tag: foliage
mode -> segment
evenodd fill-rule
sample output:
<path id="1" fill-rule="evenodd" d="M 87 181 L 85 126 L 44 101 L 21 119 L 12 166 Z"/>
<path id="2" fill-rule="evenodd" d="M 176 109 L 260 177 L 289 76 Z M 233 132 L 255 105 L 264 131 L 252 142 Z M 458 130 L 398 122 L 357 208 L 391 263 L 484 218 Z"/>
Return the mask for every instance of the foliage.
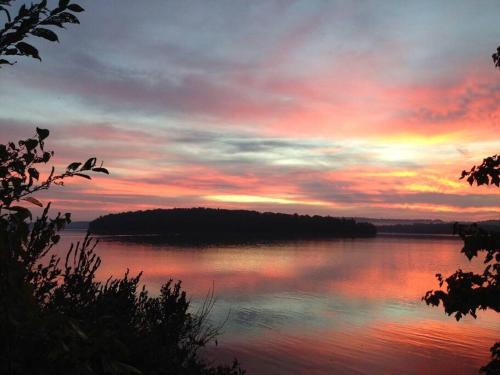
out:
<path id="1" fill-rule="evenodd" d="M 38 49 L 31 44 L 24 41 L 28 36 L 33 36 L 45 39 L 52 42 L 58 42 L 58 35 L 53 31 L 53 27 L 64 28 L 64 24 L 78 24 L 79 20 L 75 14 L 84 11 L 81 6 L 68 0 L 59 0 L 58 6 L 51 9 L 48 7 L 47 0 L 38 1 L 28 6 L 22 4 L 19 8 L 16 15 L 14 15 L 11 8 L 15 0 L 0 0 L 0 12 L 5 15 L 6 21 L 4 25 L 0 30 L 0 56 L 26 56 L 41 60 Z M 12 65 L 15 63 L 10 58 L 0 58 L 0 66 L 7 64 Z"/>
<path id="2" fill-rule="evenodd" d="M 486 185 L 492 184 L 500 188 L 500 155 L 494 155 L 483 159 L 483 163 L 477 166 L 473 166 L 469 171 L 462 171 L 461 179 L 467 178 L 467 182 L 472 186 L 476 182 L 477 186 Z"/>
<path id="3" fill-rule="evenodd" d="M 457 321 L 468 314 L 476 318 L 478 310 L 491 309 L 500 313 L 500 233 L 487 231 L 475 224 L 469 226 L 456 224 L 454 228 L 454 233 L 460 236 L 464 244 L 462 251 L 469 260 L 475 257 L 484 256 L 485 268 L 482 273 L 465 272 L 460 269 L 451 275 L 445 278 L 440 274 L 436 275 L 440 287 L 446 284 L 446 291 L 442 290 L 428 291 L 423 298 L 428 305 L 438 306 L 441 302 L 447 314 L 454 315 Z M 478 185 L 491 184 L 498 186 L 499 178 L 499 157 L 495 156 L 486 158 L 481 165 L 472 167 L 470 171 L 463 171 L 461 179 L 466 177 L 471 186 L 474 182 Z M 491 348 L 492 360 L 485 366 L 480 369 L 483 373 L 491 375 L 500 373 L 500 340 Z"/>
<path id="4" fill-rule="evenodd" d="M 500 46 L 498 46 L 496 51 L 492 56 L 495 67 L 499 68 L 500 70 Z"/>
<path id="5" fill-rule="evenodd" d="M 37 128 L 34 137 L 0 145 L 0 374 L 14 375 L 23 374 L 185 374 L 230 375 L 243 373 L 236 361 L 230 366 L 211 366 L 200 358 L 199 350 L 216 337 L 218 330 L 207 323 L 207 317 L 214 302 L 212 295 L 195 315 L 189 311 L 190 303 L 179 282 L 168 281 L 162 288 L 158 297 L 150 297 L 145 287 L 139 288 L 141 274 L 131 277 L 127 271 L 122 278 L 110 278 L 104 283 L 95 280 L 101 261 L 94 251 L 97 242 L 87 235 L 82 242 L 72 245 L 63 261 L 53 250 L 60 239 L 59 232 L 72 220 L 69 213 L 49 217 L 50 202 L 45 205 L 32 195 L 53 185 L 63 185 L 65 180 L 76 177 L 90 180 L 92 173 L 109 173 L 95 158 L 69 164 L 63 173 L 57 175 L 53 167 L 46 175 L 39 168 L 51 160 L 54 152 L 45 150 L 45 141 L 49 134 L 49 130 Z M 8 19 L 0 32 L 0 56 L 27 56 L 40 59 L 38 50 L 23 40 L 31 35 L 58 42 L 58 36 L 49 27 L 56 26 L 62 28 L 68 23 L 80 23 L 74 14 L 84 9 L 68 0 L 60 0 L 57 7 L 49 9 L 46 0 L 20 6 L 16 16 L 11 15 L 12 0 L 0 0 L 0 11 Z M 34 219 L 28 205 L 39 206 L 40 216 Z M 0 57 L 0 66 L 14 63 Z"/>
<path id="6" fill-rule="evenodd" d="M 71 163 L 62 174 L 55 174 L 54 169 L 43 179 L 38 165 L 47 163 L 54 153 L 44 150 L 44 141 L 49 134 L 48 130 L 38 129 L 35 137 L 0 146 L 0 333 L 0 374 L 65 374 L 69 373 L 84 374 L 243 374 L 236 361 L 231 367 L 212 367 L 199 358 L 199 350 L 216 337 L 218 330 L 207 324 L 207 316 L 213 304 L 213 298 L 209 298 L 197 314 L 189 313 L 189 301 L 179 282 L 168 281 L 162 288 L 159 297 L 150 297 L 145 287 L 139 288 L 140 275 L 131 277 L 128 272 L 121 278 L 98 282 L 95 276 L 102 260 L 93 252 L 97 243 L 87 235 L 83 241 L 71 246 L 64 260 L 51 251 L 60 239 L 58 232 L 70 221 L 70 214 L 58 214 L 54 219 L 48 216 L 50 204 L 44 205 L 31 194 L 73 177 L 91 178 L 88 172 L 109 173 L 103 166 L 96 167 L 96 158 L 91 158 L 84 163 Z M 42 207 L 42 215 L 33 221 L 31 211 L 22 202 Z"/>
<path id="7" fill-rule="evenodd" d="M 498 313 L 500 308 L 500 233 L 488 231 L 475 224 L 469 226 L 456 224 L 454 228 L 454 233 L 460 236 L 464 244 L 462 251 L 469 260 L 475 257 L 484 256 L 485 268 L 482 273 L 465 272 L 460 269 L 445 279 L 441 274 L 436 274 L 441 288 L 446 283 L 446 290 L 427 291 L 423 299 L 428 305 L 438 306 L 441 302 L 447 314 L 454 315 L 457 321 L 467 314 L 477 318 L 477 310 L 491 309 Z M 483 159 L 482 164 L 473 167 L 468 171 L 462 171 L 461 179 L 465 178 L 471 186 L 475 183 L 479 186 L 484 185 L 494 185 L 500 188 L 500 155 L 494 155 Z M 480 371 L 488 375 L 500 374 L 500 340 L 490 348 L 492 359 L 486 366 L 482 367 Z M 500 68 L 500 46 L 492 56 L 496 68 Z"/>
<path id="8" fill-rule="evenodd" d="M 446 283 L 446 291 L 440 290 L 429 290 L 422 299 L 429 305 L 438 306 L 442 302 L 445 312 L 449 315 L 453 314 L 458 321 L 465 315 L 469 314 L 475 318 L 477 317 L 477 310 L 491 309 L 500 313 L 500 233 L 488 231 L 475 224 L 469 226 L 456 223 L 452 232 L 459 235 L 464 244 L 462 251 L 469 260 L 476 257 L 484 256 L 483 263 L 486 265 L 482 273 L 465 272 L 460 269 L 445 279 L 440 273 L 436 275 L 440 288 Z M 484 159 L 480 165 L 475 165 L 469 170 L 463 170 L 460 179 L 465 178 L 470 185 L 494 185 L 500 188 L 500 155 L 493 155 Z M 490 350 L 492 359 L 487 365 L 482 367 L 480 371 L 488 375 L 500 374 L 500 340 Z M 492 56 L 495 67 L 500 68 L 500 46 Z"/>

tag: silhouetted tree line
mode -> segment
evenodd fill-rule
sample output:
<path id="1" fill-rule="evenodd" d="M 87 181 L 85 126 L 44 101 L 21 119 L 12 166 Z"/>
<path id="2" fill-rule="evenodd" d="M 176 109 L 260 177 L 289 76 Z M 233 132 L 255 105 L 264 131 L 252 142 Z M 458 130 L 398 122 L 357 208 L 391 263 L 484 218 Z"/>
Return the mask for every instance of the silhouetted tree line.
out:
<path id="1" fill-rule="evenodd" d="M 428 234 L 451 235 L 453 232 L 453 228 L 456 223 L 450 223 L 421 223 L 405 224 L 385 225 L 377 226 L 377 231 L 380 233 L 390 233 L 413 234 Z M 496 221 L 486 221 L 477 223 L 477 227 L 493 232 L 500 232 L 500 222 Z"/>
<path id="2" fill-rule="evenodd" d="M 448 235 L 452 233 L 453 224 L 451 223 L 427 224 L 429 223 L 416 223 L 412 224 L 403 224 L 387 225 L 377 226 L 378 233 L 390 233 L 413 234 L 448 234 Z"/>
<path id="3" fill-rule="evenodd" d="M 245 238 L 269 239 L 306 238 L 337 238 L 371 237 L 376 235 L 376 229 L 374 225 L 367 223 L 358 223 L 353 219 L 278 213 L 261 213 L 256 211 L 201 208 L 177 208 L 173 209 L 160 209 L 112 214 L 107 215 L 90 222 L 89 229 L 94 234 L 155 234 L 173 238 L 190 240 L 194 238 L 219 240 Z"/>

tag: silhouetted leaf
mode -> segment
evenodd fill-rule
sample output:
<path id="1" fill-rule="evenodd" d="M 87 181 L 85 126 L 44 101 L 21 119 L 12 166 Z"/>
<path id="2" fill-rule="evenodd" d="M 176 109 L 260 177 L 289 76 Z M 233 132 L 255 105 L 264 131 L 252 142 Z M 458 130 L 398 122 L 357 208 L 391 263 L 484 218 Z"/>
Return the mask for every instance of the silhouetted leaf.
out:
<path id="1" fill-rule="evenodd" d="M 46 139 L 49 135 L 50 133 L 48 129 L 45 129 L 39 128 L 37 126 L 36 131 L 40 139 L 41 140 L 42 140 Z"/>
<path id="2" fill-rule="evenodd" d="M 37 180 L 39 179 L 39 174 L 38 170 L 37 170 L 34 168 L 29 168 L 28 171 L 29 175 L 33 178 Z"/>
<path id="3" fill-rule="evenodd" d="M 92 168 L 92 171 L 108 174 L 109 176 L 109 172 L 106 168 L 100 167 L 94 167 L 96 168 Z"/>
<path id="4" fill-rule="evenodd" d="M 19 9 L 18 14 L 21 17 L 25 17 L 28 13 L 27 8 L 26 10 L 26 5 L 24 4 L 23 3 Z"/>
<path id="5" fill-rule="evenodd" d="M 22 199 L 31 203 L 40 207 L 43 207 L 43 204 L 35 198 L 33 197 L 26 197 Z"/>
<path id="6" fill-rule="evenodd" d="M 89 159 L 88 159 L 80 170 L 89 170 L 95 166 L 96 162 L 96 158 L 94 157 Z"/>
<path id="7" fill-rule="evenodd" d="M 48 152 L 44 152 L 43 155 L 42 160 L 44 163 L 48 162 L 53 154 L 53 153 Z"/>
<path id="8" fill-rule="evenodd" d="M 76 4 L 70 4 L 69 6 L 68 4 L 68 9 L 74 12 L 78 12 L 76 13 L 82 12 L 84 11 L 84 7 L 83 9 L 80 5 Z"/>
<path id="9" fill-rule="evenodd" d="M 56 16 L 56 19 L 59 20 L 64 23 L 69 23 L 78 24 L 80 23 L 77 17 L 74 15 L 70 13 L 66 12 L 62 12 Z"/>
<path id="10" fill-rule="evenodd" d="M 74 162 L 69 165 L 68 165 L 66 169 L 70 171 L 73 171 L 77 169 L 81 164 L 80 162 Z"/>
<path id="11" fill-rule="evenodd" d="M 41 37 L 50 41 L 58 41 L 58 38 L 56 34 L 52 31 L 48 29 L 42 28 L 38 28 L 34 30 L 30 33 L 38 37 Z"/>
<path id="12" fill-rule="evenodd" d="M 38 146 L 38 141 L 35 139 L 30 138 L 30 139 L 25 140 L 23 143 L 27 150 L 32 150 Z"/>
<path id="13" fill-rule="evenodd" d="M 41 61 L 39 54 L 37 49 L 29 44 L 24 42 L 20 42 L 16 44 L 16 48 L 23 54 L 27 55 L 40 60 Z"/>
<path id="14" fill-rule="evenodd" d="M 19 206 L 12 206 L 8 208 L 11 211 L 15 211 L 18 215 L 21 220 L 25 220 L 27 218 L 32 218 L 31 211 L 30 212 L 27 208 Z"/>
<path id="15" fill-rule="evenodd" d="M 4 34 L 2 38 L 2 43 L 5 43 L 6 45 L 15 43 L 22 40 L 24 38 L 23 37 L 21 33 L 16 31 L 17 32 L 12 32 Z"/>
<path id="16" fill-rule="evenodd" d="M 45 25 L 51 25 L 56 26 L 62 28 L 64 28 L 62 20 L 59 19 L 54 17 L 51 17 L 41 22 L 40 24 Z"/>
<path id="17" fill-rule="evenodd" d="M 75 176 L 77 176 L 91 180 L 91 177 L 85 174 L 79 173 L 74 173 Z"/>

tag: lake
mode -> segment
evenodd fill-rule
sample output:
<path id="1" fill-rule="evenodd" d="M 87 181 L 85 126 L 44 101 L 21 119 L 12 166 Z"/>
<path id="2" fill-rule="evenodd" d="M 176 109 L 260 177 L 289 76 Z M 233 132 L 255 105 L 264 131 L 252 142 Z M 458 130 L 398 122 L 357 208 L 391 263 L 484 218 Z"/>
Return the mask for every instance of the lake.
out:
<path id="1" fill-rule="evenodd" d="M 489 361 L 489 347 L 500 338 L 500 318 L 494 311 L 479 312 L 478 319 L 467 317 L 459 322 L 445 314 L 442 308 L 427 307 L 421 300 L 426 291 L 437 287 L 436 273 L 450 274 L 458 268 L 480 270 L 480 263 L 470 263 L 460 252 L 461 242 L 454 238 L 379 237 L 370 239 L 303 241 L 255 245 L 184 247 L 128 241 L 126 237 L 102 238 L 97 251 L 103 262 L 98 276 L 104 280 L 110 275 L 121 276 L 128 267 L 133 274 L 144 270 L 143 281 L 153 293 L 157 293 L 162 283 L 170 278 L 181 280 L 195 308 L 213 286 L 217 301 L 211 315 L 213 323 L 225 322 L 217 347 L 211 344 L 206 353 L 207 358 L 229 362 L 236 357 L 250 374 L 476 374 L 479 367 Z M 70 241 L 83 237 L 83 232 L 63 232 L 63 247 Z"/>

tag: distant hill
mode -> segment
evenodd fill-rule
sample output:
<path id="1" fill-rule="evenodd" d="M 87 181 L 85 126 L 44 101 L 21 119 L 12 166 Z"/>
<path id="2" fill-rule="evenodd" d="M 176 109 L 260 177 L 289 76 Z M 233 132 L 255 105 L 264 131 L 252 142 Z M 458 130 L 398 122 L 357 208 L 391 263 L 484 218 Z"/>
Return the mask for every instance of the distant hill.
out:
<path id="1" fill-rule="evenodd" d="M 105 215 L 89 223 L 89 228 L 92 233 L 106 235 L 159 235 L 176 239 L 188 239 L 228 240 L 241 238 L 246 239 L 286 239 L 309 238 L 339 238 L 372 237 L 376 235 L 376 229 L 374 225 L 369 223 L 359 223 L 352 219 L 317 216 L 250 211 L 246 210 L 234 210 L 202 208 L 176 209 L 160 209 L 144 211 L 139 211 Z"/>
<path id="2" fill-rule="evenodd" d="M 410 224 L 405 224 L 383 225 L 378 225 L 377 229 L 379 233 L 390 233 L 413 234 L 446 234 L 451 235 L 453 232 L 453 223 L 414 223 Z"/>
<path id="3" fill-rule="evenodd" d="M 454 222 L 436 222 L 432 223 L 417 223 L 405 224 L 383 225 L 377 225 L 377 231 L 380 233 L 390 233 L 413 234 L 437 234 L 442 235 L 446 234 L 449 235 L 453 234 L 453 230 Z M 496 220 L 491 220 L 487 221 L 477 222 L 478 226 L 486 230 L 496 232 L 500 232 L 500 221 Z M 461 222 L 461 224 L 470 224 L 473 222 Z"/>
<path id="4" fill-rule="evenodd" d="M 400 225 L 422 224 L 436 224 L 445 223 L 444 221 L 437 219 L 403 219 L 381 218 L 375 218 L 357 217 L 353 218 L 358 222 L 366 222 L 371 223 L 377 226 L 386 226 L 402 224 Z"/>

